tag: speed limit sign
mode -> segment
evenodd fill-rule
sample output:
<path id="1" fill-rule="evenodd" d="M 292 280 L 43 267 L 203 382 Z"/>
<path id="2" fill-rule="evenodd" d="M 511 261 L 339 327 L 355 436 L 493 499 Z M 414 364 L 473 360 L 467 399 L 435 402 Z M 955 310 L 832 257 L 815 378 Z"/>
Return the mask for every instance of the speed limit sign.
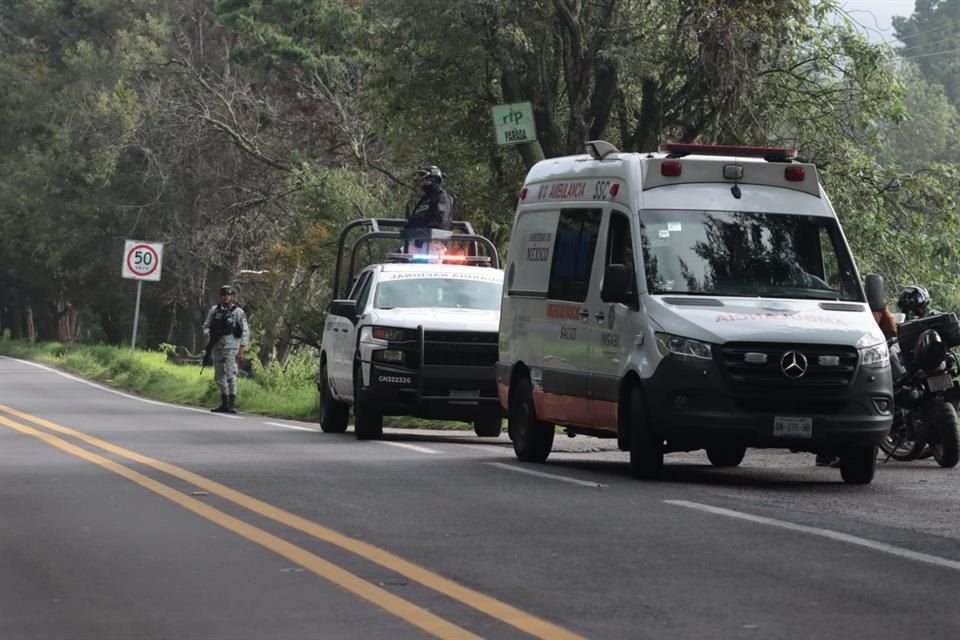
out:
<path id="1" fill-rule="evenodd" d="M 155 243 L 127 240 L 124 249 L 122 269 L 122 277 L 130 279 L 150 281 L 160 281 L 163 247 L 163 243 Z"/>

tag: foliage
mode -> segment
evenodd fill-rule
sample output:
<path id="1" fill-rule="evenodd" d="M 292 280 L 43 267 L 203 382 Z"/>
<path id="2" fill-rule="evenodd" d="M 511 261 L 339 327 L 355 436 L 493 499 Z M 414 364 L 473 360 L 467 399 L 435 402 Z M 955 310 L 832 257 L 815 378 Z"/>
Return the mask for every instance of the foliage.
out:
<path id="1" fill-rule="evenodd" d="M 892 288 L 916 280 L 927 284 L 951 306 L 960 309 L 954 226 L 957 222 L 957 55 L 949 43 L 959 25 L 960 0 L 918 3 L 916 14 L 895 24 L 904 45 L 898 52 L 866 41 L 840 11 L 840 0 L 539 0 L 348 0 L 49 0 L 9 0 L 0 6 L 0 320 L 0 330 L 15 338 L 120 344 L 130 338 L 135 284 L 119 279 L 117 263 L 124 238 L 165 242 L 163 280 L 145 285 L 141 317 L 142 343 L 203 351 L 199 326 L 221 283 L 234 283 L 254 328 L 254 351 L 264 377 L 291 370 L 320 342 L 324 309 L 331 291 L 336 239 L 345 222 L 360 216 L 400 216 L 416 188 L 410 169 L 427 162 L 444 168 L 459 216 L 504 247 L 524 171 L 540 158 L 581 151 L 585 139 L 604 138 L 626 150 L 648 150 L 665 140 L 794 145 L 818 165 L 863 269 L 883 272 Z M 499 103 L 530 100 L 536 119 L 538 143 L 501 148 L 494 142 L 489 109 Z"/>

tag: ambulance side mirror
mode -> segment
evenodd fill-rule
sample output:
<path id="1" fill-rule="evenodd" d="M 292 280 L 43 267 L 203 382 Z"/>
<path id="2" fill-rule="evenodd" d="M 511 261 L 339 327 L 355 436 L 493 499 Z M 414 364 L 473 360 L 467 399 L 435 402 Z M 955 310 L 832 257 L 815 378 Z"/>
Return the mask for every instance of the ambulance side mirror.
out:
<path id="1" fill-rule="evenodd" d="M 881 311 L 886 307 L 884 281 L 882 277 L 876 274 L 867 274 L 865 277 L 865 286 L 867 301 L 871 311 Z"/>
<path id="2" fill-rule="evenodd" d="M 629 304 L 631 300 L 630 283 L 630 275 L 626 266 L 622 264 L 611 264 L 606 267 L 601 293 L 601 298 L 604 302 Z"/>

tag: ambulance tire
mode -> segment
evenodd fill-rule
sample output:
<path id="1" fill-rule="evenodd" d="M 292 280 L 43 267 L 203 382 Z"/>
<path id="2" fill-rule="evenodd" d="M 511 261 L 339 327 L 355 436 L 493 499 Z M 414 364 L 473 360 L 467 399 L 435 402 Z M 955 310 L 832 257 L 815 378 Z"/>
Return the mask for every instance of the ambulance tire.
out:
<path id="1" fill-rule="evenodd" d="M 709 460 L 712 465 L 718 467 L 735 467 L 739 465 L 744 458 L 746 451 L 746 446 L 728 445 L 723 445 L 719 446 L 706 448 L 706 453 Z"/>
<path id="2" fill-rule="evenodd" d="M 349 405 L 337 400 L 333 396 L 329 386 L 327 365 L 325 361 L 321 366 L 320 378 L 318 382 L 320 401 L 320 428 L 325 433 L 344 433 L 347 429 L 349 418 Z"/>
<path id="3" fill-rule="evenodd" d="M 630 445 L 630 466 L 631 474 L 634 479 L 655 480 L 659 478 L 662 472 L 664 453 L 663 438 L 659 436 L 650 421 L 646 412 L 643 392 L 639 384 L 633 384 L 626 395 L 626 413 L 631 430 Z"/>
<path id="4" fill-rule="evenodd" d="M 357 440 L 380 440 L 383 436 L 383 415 L 377 411 L 372 401 L 364 397 L 362 386 L 362 374 L 361 365 L 358 360 L 355 365 L 354 376 L 354 412 L 355 422 L 354 431 Z"/>
<path id="5" fill-rule="evenodd" d="M 868 484 L 874 479 L 878 447 L 874 446 L 863 446 L 849 449 L 840 453 L 840 470 L 843 481 L 848 484 Z"/>
<path id="6" fill-rule="evenodd" d="M 473 425 L 475 433 L 478 437 L 491 437 L 496 438 L 500 436 L 502 429 L 502 417 L 498 414 L 492 416 L 488 416 L 474 421 Z"/>
<path id="7" fill-rule="evenodd" d="M 554 425 L 537 419 L 533 398 L 531 381 L 527 378 L 523 377 L 515 381 L 512 386 L 509 407 L 509 431 L 512 437 L 515 454 L 518 459 L 525 462 L 544 462 L 551 452 L 554 436 Z"/>

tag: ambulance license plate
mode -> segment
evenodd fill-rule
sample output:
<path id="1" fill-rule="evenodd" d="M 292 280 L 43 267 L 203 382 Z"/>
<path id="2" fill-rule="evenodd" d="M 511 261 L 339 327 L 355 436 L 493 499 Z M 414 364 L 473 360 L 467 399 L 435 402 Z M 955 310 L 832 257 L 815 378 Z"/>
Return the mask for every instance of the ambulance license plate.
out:
<path id="1" fill-rule="evenodd" d="M 939 375 L 928 377 L 927 382 L 930 391 L 935 393 L 949 389 L 953 386 L 954 382 L 951 376 L 947 372 Z"/>
<path id="2" fill-rule="evenodd" d="M 778 416 L 774 418 L 774 426 L 773 433 L 774 437 L 797 438 L 812 438 L 812 418 L 808 417 L 782 417 Z"/>

